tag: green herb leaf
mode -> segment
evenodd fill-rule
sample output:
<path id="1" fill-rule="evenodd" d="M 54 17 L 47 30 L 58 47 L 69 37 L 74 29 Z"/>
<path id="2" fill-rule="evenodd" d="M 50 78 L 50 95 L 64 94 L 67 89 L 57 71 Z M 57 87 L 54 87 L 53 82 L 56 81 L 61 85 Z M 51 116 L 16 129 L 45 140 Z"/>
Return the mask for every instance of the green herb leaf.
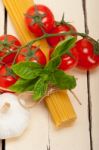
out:
<path id="1" fill-rule="evenodd" d="M 67 38 L 59 44 L 57 46 L 55 49 L 55 50 L 52 55 L 52 57 L 49 62 L 48 62 L 44 68 L 40 65 L 36 63 L 32 62 L 22 62 L 18 64 L 13 65 L 12 67 L 12 71 L 20 77 L 22 79 L 20 79 L 13 85 L 10 88 L 12 91 L 20 93 L 20 92 L 29 91 L 33 91 L 33 99 L 34 101 L 38 101 L 46 94 L 48 87 L 49 84 L 51 84 L 61 89 L 69 89 L 69 90 L 73 89 L 76 85 L 76 81 L 74 77 L 66 74 L 62 71 L 58 69 L 57 69 L 59 65 L 61 60 L 61 56 L 66 53 L 69 53 L 69 50 L 74 46 L 76 39 L 77 38 L 72 37 L 68 37 L 70 38 Z"/>
<path id="2" fill-rule="evenodd" d="M 64 40 L 60 42 L 59 43 L 56 47 L 51 56 L 52 58 L 58 56 L 63 56 L 61 55 L 70 53 L 70 49 L 75 45 L 76 39 L 76 38 L 71 36 L 69 37 L 68 37 Z"/>
<path id="3" fill-rule="evenodd" d="M 38 79 L 31 80 L 19 79 L 17 82 L 10 87 L 8 88 L 14 92 L 20 93 L 26 91 L 33 91 L 34 86 L 37 80 Z"/>
<path id="4" fill-rule="evenodd" d="M 36 83 L 34 87 L 33 94 L 33 100 L 37 101 L 41 99 L 45 94 L 47 90 L 48 86 L 48 82 L 43 80 L 41 77 Z"/>
<path id="5" fill-rule="evenodd" d="M 33 62 L 23 62 L 16 64 L 12 66 L 12 69 L 14 72 L 16 74 L 20 77 L 24 79 L 33 79 L 39 76 L 42 71 L 41 65 L 38 64 Z"/>
<path id="6" fill-rule="evenodd" d="M 61 59 L 58 55 L 57 57 L 52 58 L 45 67 L 44 70 L 49 71 L 47 72 L 51 71 L 51 72 L 57 68 L 60 63 Z"/>
<path id="7" fill-rule="evenodd" d="M 50 82 L 52 82 L 52 84 L 53 84 L 60 88 L 61 89 L 67 89 L 71 90 L 71 89 L 75 88 L 76 84 L 76 78 L 75 80 L 74 76 L 71 76 L 66 74 L 62 71 L 57 69 L 51 76 L 50 78 Z"/>

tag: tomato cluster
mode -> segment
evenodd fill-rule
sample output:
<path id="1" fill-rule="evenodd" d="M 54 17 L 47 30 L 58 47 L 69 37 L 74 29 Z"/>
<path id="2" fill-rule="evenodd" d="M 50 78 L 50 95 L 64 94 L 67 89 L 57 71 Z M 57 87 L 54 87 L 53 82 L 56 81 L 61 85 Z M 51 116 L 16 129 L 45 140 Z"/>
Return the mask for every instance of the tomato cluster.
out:
<path id="1" fill-rule="evenodd" d="M 17 78 L 10 69 L 13 63 L 17 63 L 25 61 L 31 61 L 39 63 L 42 65 L 46 65 L 46 58 L 44 54 L 40 48 L 39 47 L 31 46 L 23 48 L 19 51 L 18 56 L 17 53 L 18 49 L 22 46 L 20 41 L 15 37 L 11 35 L 2 35 L 4 36 L 0 36 L 0 86 L 6 88 L 7 88 L 11 85 L 16 82 Z M 52 12 L 47 6 L 41 5 L 36 5 L 31 7 L 27 10 L 27 11 L 25 15 L 25 21 L 26 25 L 30 32 L 32 32 L 36 37 L 40 37 L 44 35 L 45 34 L 56 34 L 70 32 L 70 34 L 66 35 L 53 36 L 46 39 L 51 48 L 49 49 L 50 56 L 54 49 L 59 42 L 65 39 L 69 36 L 75 36 L 77 39 L 77 31 L 75 27 L 71 24 L 64 22 L 64 16 L 60 22 L 55 21 L 54 16 Z M 89 70 L 95 68 L 99 65 L 99 55 L 96 55 L 94 51 L 94 44 L 87 38 L 82 38 L 76 42 L 75 46 L 70 50 L 70 54 L 64 54 L 61 58 L 61 62 L 59 66 L 59 69 L 61 69 L 65 71 L 74 67 L 77 67 L 84 70 Z"/>
<path id="2" fill-rule="evenodd" d="M 37 6 L 33 6 L 30 8 L 28 10 L 25 17 L 25 21 L 28 28 L 31 32 L 35 34 L 35 36 L 40 36 L 46 33 L 55 34 L 57 34 L 71 31 L 75 33 L 77 33 L 77 31 L 75 27 L 71 24 L 67 23 L 64 21 L 64 16 L 60 22 L 56 22 L 53 14 L 49 8 L 43 5 L 35 5 Z M 94 68 L 98 66 L 99 64 L 99 55 L 96 55 L 94 52 L 94 46 L 92 42 L 88 39 L 87 38 L 83 38 L 83 39 L 77 41 L 74 48 L 69 51 L 71 51 L 71 55 L 65 54 L 62 56 L 61 61 L 59 68 L 63 70 L 67 70 L 72 68 L 76 66 L 81 69 L 85 70 L 89 70 Z M 66 34 L 65 36 L 58 36 L 47 38 L 47 41 L 48 43 L 51 47 L 51 53 L 53 48 L 53 51 L 55 47 L 58 43 L 66 38 L 67 38 Z M 77 38 L 77 34 L 71 34 L 69 35 L 76 36 Z"/>
<path id="3" fill-rule="evenodd" d="M 18 77 L 15 76 L 11 70 L 11 67 L 14 62 L 17 63 L 25 61 L 30 61 L 40 63 L 41 65 L 45 65 L 46 63 L 46 58 L 44 54 L 41 50 L 40 48 L 32 46 L 30 47 L 24 48 L 23 47 L 20 51 L 18 55 L 17 54 L 17 53 L 18 49 L 22 46 L 20 42 L 15 36 L 9 35 L 2 35 L 4 36 L 0 36 L 0 87 L 7 88 L 13 84 L 17 81 Z M 17 55 L 17 58 L 16 56 Z"/>

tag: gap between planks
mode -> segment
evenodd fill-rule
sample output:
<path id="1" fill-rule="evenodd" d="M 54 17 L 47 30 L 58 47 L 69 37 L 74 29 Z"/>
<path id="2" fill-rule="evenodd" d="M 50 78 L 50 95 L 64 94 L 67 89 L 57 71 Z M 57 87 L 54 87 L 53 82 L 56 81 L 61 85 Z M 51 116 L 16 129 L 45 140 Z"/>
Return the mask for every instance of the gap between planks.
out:
<path id="1" fill-rule="evenodd" d="M 5 8 L 4 9 L 4 34 L 7 34 L 7 12 Z M 3 139 L 2 142 L 2 150 L 5 150 L 5 139 Z"/>
<path id="2" fill-rule="evenodd" d="M 48 141 L 47 150 L 51 150 L 50 137 L 50 122 L 49 119 L 50 121 L 49 115 L 49 111 L 48 113 Z"/>
<path id="3" fill-rule="evenodd" d="M 87 78 L 87 85 L 88 99 L 88 113 L 89 127 L 89 131 L 90 145 L 90 150 L 93 150 L 93 146 L 92 131 L 92 106 L 91 99 L 91 95 L 90 91 L 91 93 L 90 88 L 90 72 L 88 71 L 86 72 Z M 83 10 L 84 20 L 85 33 L 88 34 L 89 34 L 89 30 L 87 20 L 87 13 L 86 4 L 86 0 L 82 0 L 82 6 Z M 51 150 L 50 139 L 50 129 L 49 120 L 49 116 L 48 119 L 48 127 L 49 125 L 48 130 L 48 141 L 47 150 Z"/>
<path id="4" fill-rule="evenodd" d="M 88 98 L 88 113 L 89 125 L 89 129 L 90 143 L 90 150 L 93 150 L 93 146 L 92 133 L 92 108 L 91 101 L 90 86 L 90 73 L 91 72 L 87 71 L 87 84 Z M 85 33 L 89 34 L 89 32 L 87 20 L 87 13 L 86 4 L 86 0 L 82 0 L 82 5 L 83 9 L 84 19 Z M 49 118 L 49 114 L 48 116 L 48 141 L 47 150 L 51 150 L 50 141 L 50 129 Z M 5 8 L 5 12 L 4 10 L 5 13 L 4 22 L 4 34 L 7 34 L 7 12 Z M 2 150 L 5 150 L 5 140 L 2 140 Z"/>
<path id="5" fill-rule="evenodd" d="M 90 143 L 90 150 L 93 150 L 93 146 L 92 131 L 92 105 L 91 98 L 90 83 L 90 73 L 91 72 L 87 71 L 87 84 L 88 98 L 88 113 L 89 125 L 89 129 Z M 89 34 L 89 30 L 87 20 L 87 12 L 86 3 L 87 1 L 86 0 L 82 0 L 82 5 L 83 9 L 84 19 L 85 33 L 88 34 Z"/>
<path id="6" fill-rule="evenodd" d="M 4 34 L 7 34 L 7 22 L 8 16 L 6 8 L 4 8 Z M 50 136 L 49 133 L 50 135 L 50 130 L 49 117 L 49 112 L 48 115 L 48 139 L 47 150 L 51 150 L 50 143 Z M 6 140 L 4 138 L 2 141 L 2 150 L 6 150 Z"/>

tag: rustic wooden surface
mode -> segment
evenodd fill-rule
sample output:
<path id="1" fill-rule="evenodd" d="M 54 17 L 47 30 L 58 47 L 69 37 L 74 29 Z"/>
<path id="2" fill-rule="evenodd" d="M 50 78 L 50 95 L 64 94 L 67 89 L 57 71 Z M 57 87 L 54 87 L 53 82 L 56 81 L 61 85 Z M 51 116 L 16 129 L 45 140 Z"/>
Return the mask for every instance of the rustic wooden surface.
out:
<path id="1" fill-rule="evenodd" d="M 99 111 L 98 106 L 99 108 L 99 102 L 98 98 L 99 96 L 98 87 L 99 79 L 98 75 L 99 73 L 99 69 L 98 67 L 95 71 L 87 72 L 81 72 L 77 70 L 76 69 L 71 72 L 72 73 L 78 78 L 78 84 L 75 90 L 83 105 L 79 106 L 74 99 L 72 95 L 70 95 L 71 99 L 71 101 L 77 113 L 78 117 L 77 121 L 71 126 L 60 130 L 56 130 L 48 112 L 43 103 L 39 105 L 31 110 L 32 114 L 32 117 L 29 129 L 26 131 L 24 135 L 19 138 L 11 140 L 6 140 L 6 143 L 5 150 L 23 150 L 21 149 L 28 150 L 26 149 L 33 150 L 67 150 L 65 149 L 72 150 L 98 150 L 99 144 L 98 139 L 99 141 L 99 134 L 98 130 L 99 124 L 99 119 L 98 115 Z M 56 19 L 60 19 L 61 17 L 63 12 L 65 12 L 65 17 L 67 21 L 71 21 L 76 27 L 80 32 L 89 32 L 90 35 L 97 39 L 99 38 L 99 21 L 98 17 L 99 9 L 98 11 L 99 1 L 97 0 L 75 0 L 77 1 L 69 0 L 58 0 L 57 2 L 54 0 L 36 0 L 37 3 L 41 3 L 47 5 L 51 8 L 55 15 Z M 6 33 L 16 35 L 16 33 L 10 21 L 10 20 L 9 16 L 6 16 L 6 12 L 4 8 L 3 9 L 2 1 L 0 0 L 0 34 Z M 1 147 L 2 149 L 2 143 L 1 145 L 0 143 Z"/>
<path id="2" fill-rule="evenodd" d="M 5 32 L 5 11 L 1 0 L 0 1 L 0 35 L 4 34 Z M 0 139 L 0 150 L 2 150 L 2 148 L 4 148 L 2 144 L 2 141 Z"/>

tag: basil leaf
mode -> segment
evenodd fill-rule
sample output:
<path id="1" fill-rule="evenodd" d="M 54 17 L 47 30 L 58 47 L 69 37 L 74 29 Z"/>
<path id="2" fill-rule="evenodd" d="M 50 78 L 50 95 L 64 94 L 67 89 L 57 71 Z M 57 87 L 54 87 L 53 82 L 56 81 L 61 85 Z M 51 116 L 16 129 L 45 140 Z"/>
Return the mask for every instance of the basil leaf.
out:
<path id="1" fill-rule="evenodd" d="M 45 94 L 47 90 L 48 86 L 48 82 L 43 80 L 41 77 L 36 83 L 34 87 L 33 94 L 33 99 L 36 101 L 40 100 Z"/>
<path id="2" fill-rule="evenodd" d="M 16 81 L 17 82 L 8 88 L 14 92 L 20 93 L 26 91 L 32 91 L 34 87 L 35 82 L 36 84 L 37 79 L 32 80 L 18 79 L 20 80 Z"/>
<path id="3" fill-rule="evenodd" d="M 57 57 L 52 58 L 45 67 L 44 70 L 49 71 L 47 72 L 55 70 L 58 66 L 60 63 L 61 59 L 58 55 Z"/>
<path id="4" fill-rule="evenodd" d="M 16 74 L 20 77 L 24 79 L 33 79 L 39 76 L 42 70 L 41 65 L 38 64 L 33 62 L 23 62 L 16 64 L 12 66 L 12 69 L 14 72 Z"/>
<path id="5" fill-rule="evenodd" d="M 53 84 L 60 88 L 61 89 L 67 89 L 71 90 L 71 89 L 75 88 L 76 84 L 76 78 L 75 80 L 74 76 L 71 76 L 64 73 L 63 71 L 59 70 L 54 70 L 56 71 L 52 74 L 52 78 L 50 78 L 51 80 L 49 81 L 52 81 L 52 85 Z"/>
<path id="6" fill-rule="evenodd" d="M 71 52 L 69 50 L 75 45 L 76 39 L 76 38 L 71 36 L 69 37 L 68 37 L 64 40 L 60 42 L 59 43 L 56 47 L 51 56 L 52 58 L 58 56 L 62 56 L 63 54 L 67 54 Z"/>

